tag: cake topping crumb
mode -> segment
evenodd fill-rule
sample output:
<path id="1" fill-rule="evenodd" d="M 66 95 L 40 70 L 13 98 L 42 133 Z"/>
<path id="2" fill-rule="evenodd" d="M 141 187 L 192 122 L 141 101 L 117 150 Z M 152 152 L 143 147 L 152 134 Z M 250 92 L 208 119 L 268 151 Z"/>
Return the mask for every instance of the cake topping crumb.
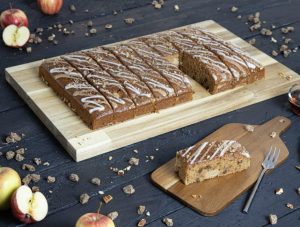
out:
<path id="1" fill-rule="evenodd" d="M 133 24 L 135 21 L 135 19 L 133 18 L 125 18 L 124 21 L 126 24 Z"/>
<path id="2" fill-rule="evenodd" d="M 118 216 L 118 212 L 117 211 L 113 211 L 115 212 L 112 212 L 107 215 L 110 219 L 114 221 Z"/>
<path id="3" fill-rule="evenodd" d="M 54 183 L 56 180 L 56 178 L 52 176 L 48 176 L 47 179 L 47 183 Z"/>
<path id="4" fill-rule="evenodd" d="M 29 164 L 23 164 L 22 167 L 23 170 L 27 170 L 31 172 L 34 172 L 36 170 L 34 166 Z"/>
<path id="5" fill-rule="evenodd" d="M 38 186 L 34 186 L 31 188 L 34 193 L 40 191 Z"/>
<path id="6" fill-rule="evenodd" d="M 7 143 L 15 143 L 21 141 L 22 137 L 18 134 L 14 132 L 10 132 L 10 134 L 5 138 L 7 139 L 5 139 Z"/>
<path id="7" fill-rule="evenodd" d="M 25 149 L 24 148 L 20 148 L 16 150 L 15 153 L 17 154 L 24 155 L 25 153 Z"/>
<path id="8" fill-rule="evenodd" d="M 174 11 L 177 12 L 180 10 L 179 5 L 175 4 L 174 7 Z"/>
<path id="9" fill-rule="evenodd" d="M 91 179 L 91 183 L 98 186 L 100 185 L 101 181 L 99 178 L 96 177 Z"/>
<path id="10" fill-rule="evenodd" d="M 79 178 L 80 179 L 78 175 L 74 173 L 73 173 L 69 175 L 69 180 L 73 182 L 79 182 Z"/>
<path id="11" fill-rule="evenodd" d="M 278 52 L 276 50 L 272 50 L 272 54 L 274 57 L 278 56 Z"/>
<path id="12" fill-rule="evenodd" d="M 254 126 L 250 125 L 245 125 L 245 130 L 249 132 L 254 132 Z"/>
<path id="13" fill-rule="evenodd" d="M 294 209 L 294 208 L 293 204 L 289 203 L 288 204 L 287 202 L 286 207 L 290 209 Z"/>
<path id="14" fill-rule="evenodd" d="M 137 226 L 140 227 L 144 227 L 146 223 L 146 219 L 142 219 L 138 222 Z"/>
<path id="15" fill-rule="evenodd" d="M 167 218 L 167 217 L 163 219 L 163 222 L 165 225 L 171 227 L 169 226 L 173 226 L 173 220 L 171 218 Z"/>
<path id="16" fill-rule="evenodd" d="M 300 165 L 294 167 L 299 170 L 300 170 Z"/>
<path id="17" fill-rule="evenodd" d="M 231 12 L 233 12 L 234 13 L 238 11 L 238 8 L 236 6 L 232 6 L 231 8 Z"/>
<path id="18" fill-rule="evenodd" d="M 277 134 L 277 133 L 273 131 L 272 133 L 271 131 L 270 137 L 275 138 Z"/>
<path id="19" fill-rule="evenodd" d="M 30 177 L 32 181 L 36 183 L 40 181 L 40 177 L 41 178 L 39 174 L 30 174 Z"/>
<path id="20" fill-rule="evenodd" d="M 298 189 L 297 187 L 297 192 L 300 196 L 300 187 Z"/>
<path id="21" fill-rule="evenodd" d="M 113 198 L 114 197 L 110 195 L 106 195 L 105 197 L 104 195 L 102 199 L 105 204 L 108 204 Z"/>
<path id="22" fill-rule="evenodd" d="M 248 41 L 250 43 L 248 44 L 255 45 L 256 41 L 256 40 L 257 39 L 253 38 Z"/>
<path id="23" fill-rule="evenodd" d="M 22 183 L 26 185 L 29 185 L 32 179 L 30 174 L 28 174 L 22 179 Z"/>
<path id="24" fill-rule="evenodd" d="M 279 188 L 275 190 L 275 194 L 277 195 L 281 195 L 284 191 L 283 192 L 283 188 Z"/>
<path id="25" fill-rule="evenodd" d="M 274 225 L 277 224 L 277 219 L 278 221 L 277 215 L 273 214 L 270 214 L 269 217 L 270 224 Z"/>
<path id="26" fill-rule="evenodd" d="M 123 192 L 126 194 L 130 195 L 136 192 L 135 191 L 135 190 L 133 186 L 132 185 L 128 185 L 124 187 L 123 188 Z"/>
<path id="27" fill-rule="evenodd" d="M 131 159 L 130 157 L 129 163 L 130 165 L 134 165 L 135 166 L 139 165 L 139 159 L 134 157 L 132 157 Z"/>
<path id="28" fill-rule="evenodd" d="M 110 155 L 108 158 L 109 161 L 113 159 L 112 155 L 111 157 Z"/>
<path id="29" fill-rule="evenodd" d="M 15 160 L 20 162 L 24 160 L 26 158 L 21 154 L 16 154 L 15 159 Z"/>
<path id="30" fill-rule="evenodd" d="M 105 27 L 105 29 L 111 29 L 113 27 L 112 24 L 106 24 Z"/>
<path id="31" fill-rule="evenodd" d="M 88 202 L 90 198 L 90 196 L 86 193 L 85 193 L 81 195 L 79 200 L 81 204 L 85 204 L 88 203 Z"/>
<path id="32" fill-rule="evenodd" d="M 98 191 L 99 196 L 100 195 L 104 195 L 104 191 Z"/>
<path id="33" fill-rule="evenodd" d="M 150 214 L 150 211 L 147 211 L 146 213 L 146 217 L 147 215 L 149 218 Z"/>
<path id="34" fill-rule="evenodd" d="M 7 151 L 6 154 L 6 159 L 9 160 L 13 159 L 15 156 L 15 152 L 13 151 Z"/>
<path id="35" fill-rule="evenodd" d="M 144 207 L 146 206 L 140 205 L 137 211 L 138 214 L 141 215 L 144 213 L 146 208 Z"/>

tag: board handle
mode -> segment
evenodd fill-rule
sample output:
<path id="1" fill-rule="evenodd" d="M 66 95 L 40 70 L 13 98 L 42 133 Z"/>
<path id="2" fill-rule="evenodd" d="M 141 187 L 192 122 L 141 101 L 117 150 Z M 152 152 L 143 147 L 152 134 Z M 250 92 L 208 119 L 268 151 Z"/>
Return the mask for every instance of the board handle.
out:
<path id="1" fill-rule="evenodd" d="M 289 128 L 291 124 L 291 120 L 290 120 L 287 118 L 282 116 L 278 116 L 268 121 L 262 125 L 262 128 L 270 134 L 275 131 L 276 135 L 280 135 L 283 132 L 288 128 Z"/>

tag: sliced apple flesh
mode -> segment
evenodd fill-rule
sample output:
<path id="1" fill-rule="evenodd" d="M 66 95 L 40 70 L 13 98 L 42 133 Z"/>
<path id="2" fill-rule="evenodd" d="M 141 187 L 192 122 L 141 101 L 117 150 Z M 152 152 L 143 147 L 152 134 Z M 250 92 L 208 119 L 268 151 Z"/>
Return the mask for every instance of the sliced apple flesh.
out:
<path id="1" fill-rule="evenodd" d="M 29 187 L 25 185 L 24 185 L 19 188 L 16 191 L 13 196 L 11 201 L 11 205 L 14 216 L 24 223 L 28 223 L 37 222 L 43 220 L 46 216 L 48 212 L 48 205 L 47 201 L 45 197 L 41 192 L 37 192 L 33 193 Z"/>
<path id="2" fill-rule="evenodd" d="M 8 25 L 4 30 L 2 36 L 4 43 L 8 46 L 17 48 L 25 45 L 29 39 L 30 35 L 30 32 L 28 28 L 24 26 L 18 27 L 15 25 Z"/>

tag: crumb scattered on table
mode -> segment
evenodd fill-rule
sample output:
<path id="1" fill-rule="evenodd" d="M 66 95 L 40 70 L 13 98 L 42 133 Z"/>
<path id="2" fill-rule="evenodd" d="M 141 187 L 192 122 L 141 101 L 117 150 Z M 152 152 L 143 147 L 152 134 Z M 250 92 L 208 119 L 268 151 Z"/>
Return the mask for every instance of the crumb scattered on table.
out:
<path id="1" fill-rule="evenodd" d="M 278 218 L 277 219 L 277 215 L 274 214 L 270 214 L 269 217 L 270 224 L 274 225 L 277 224 Z"/>
<path id="2" fill-rule="evenodd" d="M 124 187 L 123 188 L 123 192 L 126 194 L 130 195 L 136 192 L 135 191 L 135 190 L 133 186 L 132 185 L 128 185 Z"/>
<path id="3" fill-rule="evenodd" d="M 167 226 L 169 226 L 167 227 L 173 226 L 173 220 L 171 218 L 167 218 L 167 217 L 163 219 L 163 223 Z"/>
<path id="4" fill-rule="evenodd" d="M 81 195 L 80 198 L 80 202 L 81 204 L 85 204 L 88 203 L 88 202 L 90 198 L 90 196 L 86 193 L 85 193 Z"/>
<path id="5" fill-rule="evenodd" d="M 114 212 L 111 212 L 107 215 L 110 219 L 114 221 L 118 216 L 118 212 L 116 211 L 112 211 Z"/>

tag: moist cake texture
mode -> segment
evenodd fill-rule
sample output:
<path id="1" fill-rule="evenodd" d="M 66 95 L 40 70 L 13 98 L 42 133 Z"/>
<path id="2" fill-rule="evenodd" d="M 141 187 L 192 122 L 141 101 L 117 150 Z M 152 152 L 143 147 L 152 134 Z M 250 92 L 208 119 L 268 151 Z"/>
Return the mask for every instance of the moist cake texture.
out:
<path id="1" fill-rule="evenodd" d="M 236 141 L 232 140 L 223 140 L 221 141 L 215 141 L 199 143 L 185 149 L 178 151 L 176 155 L 176 162 L 175 167 L 179 177 L 182 181 L 186 185 L 197 182 L 201 182 L 208 179 L 233 173 L 242 171 L 250 167 L 250 155 L 246 148 Z"/>
<path id="2" fill-rule="evenodd" d="M 188 27 L 186 28 L 163 32 L 134 39 L 126 43 L 94 48 L 67 54 L 53 59 L 45 60 L 39 68 L 39 74 L 42 78 L 68 105 L 72 110 L 76 112 L 91 129 L 95 129 L 131 119 L 137 116 L 155 112 L 191 100 L 194 92 L 191 85 L 190 77 L 203 86 L 212 94 L 224 91 L 246 83 L 251 83 L 264 77 L 265 72 L 263 66 L 236 46 L 223 40 L 214 34 L 199 28 Z M 224 155 L 224 157 L 231 158 L 236 156 L 235 151 L 233 156 Z M 227 174 L 227 173 L 218 173 L 218 175 Z"/>

